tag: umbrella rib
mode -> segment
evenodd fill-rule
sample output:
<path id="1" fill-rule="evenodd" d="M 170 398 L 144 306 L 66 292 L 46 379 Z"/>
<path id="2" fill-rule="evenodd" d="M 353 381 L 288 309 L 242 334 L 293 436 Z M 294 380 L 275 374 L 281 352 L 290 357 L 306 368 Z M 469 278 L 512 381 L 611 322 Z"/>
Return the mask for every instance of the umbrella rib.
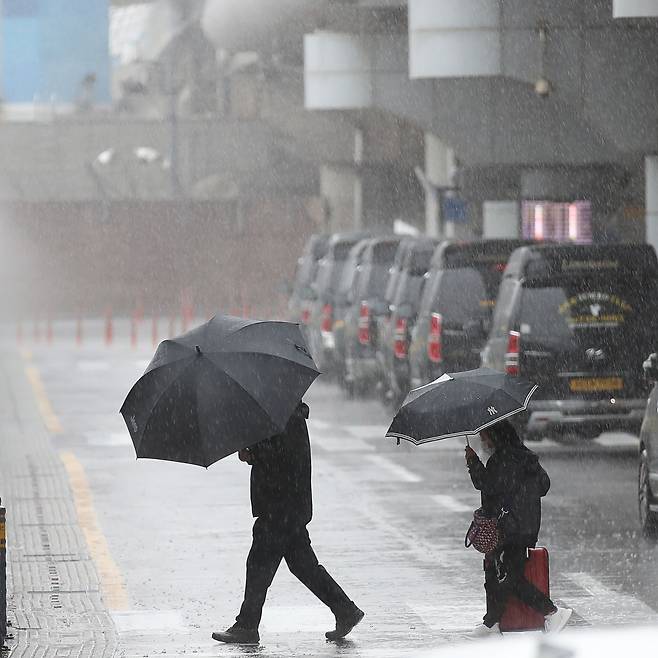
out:
<path id="1" fill-rule="evenodd" d="M 220 368 L 221 367 L 210 359 L 207 360 L 222 373 L 231 379 L 240 389 L 244 391 L 247 395 L 258 407 L 266 416 L 272 425 L 276 426 L 276 424 L 271 417 L 269 413 L 261 404 L 241 383 L 228 373 Z"/>
<path id="2" fill-rule="evenodd" d="M 229 349 L 231 350 L 219 351 L 210 351 L 203 353 L 206 355 L 240 354 L 245 354 L 259 356 L 264 356 L 283 360 L 294 364 L 302 368 L 304 368 L 313 372 L 319 373 L 318 369 L 303 364 L 282 355 L 274 354 L 266 352 L 251 350 Z"/>
<path id="3" fill-rule="evenodd" d="M 186 355 L 168 362 L 161 364 L 150 370 L 147 369 L 143 374 L 142 377 L 153 372 L 155 372 L 160 369 L 177 363 L 186 359 L 188 359 L 193 355 Z"/>
<path id="4" fill-rule="evenodd" d="M 140 434 L 139 441 L 140 446 L 145 432 L 148 426 L 151 415 L 158 404 L 162 398 L 168 391 L 171 386 L 183 375 L 187 372 L 190 367 L 195 363 L 193 359 L 186 367 L 181 370 L 168 385 L 158 396 L 156 400 L 149 410 L 146 422 L 144 428 Z M 138 450 L 138 446 L 135 446 L 136 451 Z"/>

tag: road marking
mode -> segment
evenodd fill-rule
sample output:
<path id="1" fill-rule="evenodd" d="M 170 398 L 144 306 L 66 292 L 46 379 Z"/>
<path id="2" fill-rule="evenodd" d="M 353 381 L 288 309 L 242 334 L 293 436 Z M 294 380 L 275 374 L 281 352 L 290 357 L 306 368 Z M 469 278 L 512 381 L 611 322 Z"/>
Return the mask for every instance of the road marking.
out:
<path id="1" fill-rule="evenodd" d="M 387 480 L 415 483 L 422 482 L 423 478 L 410 471 L 406 468 L 393 462 L 387 458 L 380 455 L 367 455 L 366 458 L 378 468 L 387 472 L 393 477 L 391 478 L 387 478 Z"/>
<path id="2" fill-rule="evenodd" d="M 321 632 L 328 629 L 331 625 L 331 617 L 323 607 L 314 605 L 307 605 L 303 606 L 265 606 L 262 619 L 262 627 L 264 631 L 275 633 Z"/>
<path id="3" fill-rule="evenodd" d="M 115 432 L 113 433 L 97 432 L 87 434 L 87 443 L 91 446 L 99 446 L 110 447 L 131 445 L 131 440 L 127 431 L 123 432 Z"/>
<path id="4" fill-rule="evenodd" d="M 34 365 L 26 365 L 25 368 L 26 375 L 32 387 L 41 416 L 48 431 L 52 434 L 59 434 L 63 433 L 63 428 L 58 417 L 55 412 L 45 390 L 38 368 Z"/>
<path id="5" fill-rule="evenodd" d="M 88 360 L 84 361 L 77 361 L 77 369 L 84 372 L 92 372 L 109 370 L 110 366 L 109 362 L 105 361 L 97 360 Z"/>
<path id="6" fill-rule="evenodd" d="M 324 421 L 316 419 L 309 419 L 307 422 L 310 431 L 316 430 L 321 431 L 325 431 L 333 427 L 334 427 L 331 423 Z"/>
<path id="7" fill-rule="evenodd" d="M 440 495 L 433 495 L 432 498 L 438 505 L 450 511 L 457 512 L 472 512 L 474 508 L 460 502 L 452 496 L 439 494 Z"/>
<path id="8" fill-rule="evenodd" d="M 342 452 L 361 452 L 374 451 L 375 447 L 361 439 L 353 437 L 336 435 L 332 436 L 320 435 L 317 434 L 311 438 L 311 445 L 320 447 L 324 451 L 335 453 Z"/>
<path id="9" fill-rule="evenodd" d="M 341 427 L 356 437 L 364 439 L 368 438 L 373 439 L 383 439 L 385 436 L 388 429 L 388 425 L 346 425 Z"/>
<path id="10" fill-rule="evenodd" d="M 189 633 L 189 629 L 186 633 L 186 627 L 180 610 L 140 610 L 138 611 L 124 611 L 111 613 L 112 618 L 120 635 L 129 634 L 139 634 L 139 635 L 168 633 L 175 632 L 177 635 L 181 633 L 185 635 Z"/>
<path id="11" fill-rule="evenodd" d="M 639 447 L 639 438 L 628 434 L 618 433 L 611 433 L 609 434 L 603 434 L 593 441 L 601 446 L 613 448 L 616 447 Z"/>
<path id="12" fill-rule="evenodd" d="M 418 602 L 406 602 L 406 607 L 422 620 L 423 624 L 433 631 L 451 634 L 464 635 L 471 633 L 481 619 L 484 606 L 483 595 L 479 592 L 465 594 L 461 592 L 451 591 L 449 595 L 445 590 L 441 596 L 450 602 L 450 606 L 434 606 Z"/>
<path id="13" fill-rule="evenodd" d="M 581 572 L 565 573 L 566 577 L 587 593 L 584 597 L 566 593 L 564 603 L 575 610 L 586 621 L 594 625 L 609 625 L 613 620 L 615 624 L 658 624 L 658 612 L 635 597 L 626 593 L 610 589 L 588 573 Z"/>
<path id="14" fill-rule="evenodd" d="M 128 597 L 120 570 L 112 557 L 105 537 L 100 528 L 94 506 L 92 493 L 83 466 L 72 453 L 67 452 L 59 454 L 67 472 L 81 529 L 86 540 L 89 551 L 97 569 L 104 598 L 110 610 L 126 610 L 129 606 Z"/>

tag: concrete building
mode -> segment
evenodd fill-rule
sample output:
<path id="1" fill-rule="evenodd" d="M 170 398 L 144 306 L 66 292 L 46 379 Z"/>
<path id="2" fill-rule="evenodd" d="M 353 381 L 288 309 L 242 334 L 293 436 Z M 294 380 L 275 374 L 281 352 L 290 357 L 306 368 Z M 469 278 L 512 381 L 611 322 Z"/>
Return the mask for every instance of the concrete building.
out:
<path id="1" fill-rule="evenodd" d="M 645 0 L 356 0 L 347 3 L 330 0 L 156 0 L 150 4 L 114 1 L 112 43 L 124 44 L 113 54 L 112 110 L 99 107 L 85 116 L 67 114 L 57 107 L 36 109 L 31 121 L 5 121 L 0 128 L 0 148 L 17 156 L 0 164 L 0 194 L 6 203 L 40 204 L 72 201 L 93 205 L 101 218 L 128 199 L 156 203 L 192 200 L 223 205 L 234 223 L 252 200 L 295 198 L 308 210 L 304 231 L 370 227 L 389 230 L 394 219 L 401 218 L 436 236 L 518 236 L 584 241 L 645 240 L 658 245 L 658 1 Z"/>

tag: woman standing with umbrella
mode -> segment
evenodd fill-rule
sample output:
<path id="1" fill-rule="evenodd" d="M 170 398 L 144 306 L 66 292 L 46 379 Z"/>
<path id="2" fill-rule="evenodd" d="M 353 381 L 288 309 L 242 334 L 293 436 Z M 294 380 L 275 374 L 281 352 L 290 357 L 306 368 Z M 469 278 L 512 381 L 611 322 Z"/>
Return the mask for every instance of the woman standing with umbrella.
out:
<path id="1" fill-rule="evenodd" d="M 545 631 L 558 632 L 568 623 L 572 610 L 557 607 L 546 595 L 524 578 L 527 549 L 536 547 L 541 521 L 541 498 L 546 495 L 550 487 L 550 479 L 540 464 L 536 454 L 524 446 L 512 424 L 504 420 L 481 431 L 480 435 L 485 449 L 491 454 L 485 466 L 470 446 L 466 447 L 466 462 L 474 487 L 481 492 L 482 511 L 485 517 L 499 517 L 499 528 L 502 532 L 500 541 L 495 550 L 485 555 L 484 562 L 487 611 L 481 624 L 474 631 L 471 637 L 480 637 L 500 633 L 499 623 L 511 594 L 545 616 Z M 504 516 L 499 516 L 504 509 Z"/>
<path id="2" fill-rule="evenodd" d="M 435 441 L 479 435 L 492 455 L 485 466 L 467 443 L 466 458 L 474 487 L 482 492 L 482 516 L 503 525 L 506 532 L 499 541 L 498 528 L 490 531 L 490 545 L 479 550 L 488 551 L 485 559 L 487 611 L 483 624 L 477 627 L 471 637 L 478 637 L 500 632 L 499 621 L 512 593 L 545 616 L 545 630 L 556 633 L 565 626 L 571 614 L 571 610 L 557 608 L 550 599 L 525 580 L 524 571 L 527 548 L 535 546 L 541 519 L 541 498 L 550 488 L 550 480 L 539 464 L 537 456 L 524 446 L 508 419 L 526 409 L 537 386 L 523 377 L 513 376 L 487 368 L 480 368 L 470 371 L 445 374 L 433 382 L 411 391 L 396 415 L 387 433 L 388 437 L 407 440 L 417 445 Z"/>

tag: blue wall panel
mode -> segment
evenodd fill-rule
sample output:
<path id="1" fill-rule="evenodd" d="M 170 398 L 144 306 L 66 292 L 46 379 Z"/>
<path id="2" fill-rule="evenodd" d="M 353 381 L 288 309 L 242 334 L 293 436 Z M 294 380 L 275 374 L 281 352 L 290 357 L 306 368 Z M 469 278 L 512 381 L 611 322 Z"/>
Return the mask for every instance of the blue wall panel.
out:
<path id="1" fill-rule="evenodd" d="M 2 79 L 3 83 L 2 98 L 10 102 L 32 102 L 37 89 L 42 86 L 40 61 L 38 44 L 39 40 L 39 28 L 38 21 L 33 18 L 17 16 L 11 20 L 11 29 L 4 30 L 2 41 L 2 60 L 3 66 Z M 11 19 L 4 18 L 6 25 Z"/>
<path id="2" fill-rule="evenodd" d="M 30 102 L 36 95 L 43 100 L 53 98 L 58 102 L 75 102 L 81 92 L 81 82 L 86 75 L 93 74 L 96 78 L 94 101 L 102 103 L 110 101 L 109 18 L 109 0 L 3 0 L 2 40 L 3 96 L 9 102 Z"/>

